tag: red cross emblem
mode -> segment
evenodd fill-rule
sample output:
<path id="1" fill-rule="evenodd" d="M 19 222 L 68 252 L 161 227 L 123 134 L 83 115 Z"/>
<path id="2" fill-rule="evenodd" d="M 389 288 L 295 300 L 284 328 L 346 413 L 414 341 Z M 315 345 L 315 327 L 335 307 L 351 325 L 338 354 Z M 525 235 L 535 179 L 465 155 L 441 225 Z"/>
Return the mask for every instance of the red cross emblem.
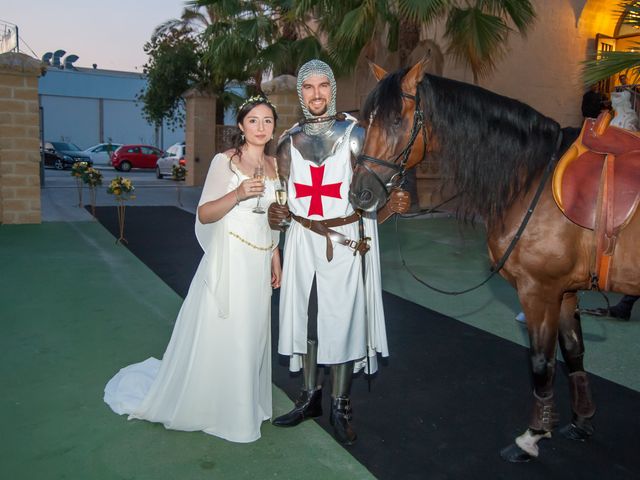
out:
<path id="1" fill-rule="evenodd" d="M 296 190 L 296 198 L 311 196 L 308 216 L 315 215 L 323 216 L 322 196 L 337 198 L 341 198 L 340 191 L 341 182 L 323 185 L 322 182 L 324 173 L 325 165 L 318 167 L 310 166 L 311 179 L 312 185 L 307 185 L 294 182 Z"/>

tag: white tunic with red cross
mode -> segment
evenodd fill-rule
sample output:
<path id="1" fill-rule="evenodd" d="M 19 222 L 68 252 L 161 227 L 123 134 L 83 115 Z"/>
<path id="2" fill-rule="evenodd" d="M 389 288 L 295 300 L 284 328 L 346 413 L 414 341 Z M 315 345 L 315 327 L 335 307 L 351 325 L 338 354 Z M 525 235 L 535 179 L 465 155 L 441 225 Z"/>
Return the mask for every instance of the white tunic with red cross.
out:
<path id="1" fill-rule="evenodd" d="M 307 312 L 310 292 L 314 276 L 316 277 L 318 300 L 318 364 L 338 364 L 356 359 L 356 370 L 367 366 L 364 360 L 369 354 L 371 371 L 376 371 L 376 351 L 387 357 L 388 351 L 381 294 L 377 225 L 375 213 L 365 217 L 365 235 L 370 238 L 371 249 L 366 255 L 366 283 L 362 277 L 362 258 L 346 246 L 333 244 L 333 261 L 328 262 L 326 256 L 326 238 L 293 221 L 285 234 L 284 265 L 280 296 L 279 354 L 291 356 L 290 370 L 297 371 L 301 368 L 300 355 L 307 353 Z M 288 207 L 295 215 L 315 220 L 321 220 L 347 216 L 354 213 L 348 195 L 352 174 L 351 155 L 349 139 L 353 124 L 346 131 L 340 146 L 320 166 L 303 158 L 291 141 Z M 354 240 L 359 240 L 358 221 L 350 224 L 331 228 Z"/>

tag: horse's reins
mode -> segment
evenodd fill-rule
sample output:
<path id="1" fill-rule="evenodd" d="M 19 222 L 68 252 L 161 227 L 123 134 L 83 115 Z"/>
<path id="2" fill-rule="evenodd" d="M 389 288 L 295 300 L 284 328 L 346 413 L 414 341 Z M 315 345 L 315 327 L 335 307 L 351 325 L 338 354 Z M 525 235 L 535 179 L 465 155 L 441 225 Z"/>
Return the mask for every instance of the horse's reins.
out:
<path id="1" fill-rule="evenodd" d="M 527 211 L 516 233 L 500 259 L 495 264 L 490 267 L 490 273 L 484 280 L 472 287 L 458 291 L 447 291 L 433 286 L 418 277 L 407 265 L 402 252 L 399 239 L 397 232 L 397 216 L 396 219 L 396 240 L 401 261 L 403 266 L 414 279 L 428 288 L 436 292 L 447 295 L 458 295 L 470 292 L 479 288 L 485 284 L 503 268 L 508 259 L 522 235 L 539 201 L 547 181 L 554 169 L 563 136 L 561 129 L 558 135 L 554 152 L 551 156 Z"/>
<path id="2" fill-rule="evenodd" d="M 388 197 L 390 188 L 397 186 L 401 184 L 406 174 L 406 167 L 411 151 L 419 133 L 422 131 L 423 135 L 423 145 L 424 151 L 426 154 L 427 141 L 424 114 L 420 106 L 420 98 L 417 91 L 415 96 L 404 92 L 400 93 L 402 97 L 407 98 L 414 101 L 415 105 L 414 117 L 410 137 L 404 149 L 397 155 L 393 161 L 387 161 L 360 153 L 355 164 L 360 165 L 376 179 L 383 188 Z M 367 162 L 382 166 L 396 172 L 387 183 L 383 182 L 379 175 L 367 165 Z M 401 159 L 400 164 L 396 162 Z"/>
<path id="3" fill-rule="evenodd" d="M 401 181 L 405 174 L 407 161 L 419 132 L 423 132 L 424 153 L 426 154 L 427 142 L 424 114 L 420 108 L 420 98 L 416 89 L 416 96 L 403 92 L 401 96 L 415 101 L 414 119 L 411 134 L 407 144 L 394 160 L 402 159 L 399 165 L 395 163 L 362 154 L 357 158 L 357 164 L 362 165 L 383 187 L 388 197 L 389 193 L 388 188 L 394 186 L 394 179 L 399 176 Z M 418 277 L 407 265 L 402 252 L 397 230 L 398 220 L 397 215 L 395 225 L 398 250 L 403 266 L 414 279 L 428 288 L 439 293 L 449 295 L 458 295 L 470 292 L 484 285 L 503 268 L 522 235 L 539 201 L 547 181 L 555 166 L 563 137 L 561 129 L 557 137 L 554 151 L 551 156 L 527 211 L 517 231 L 501 258 L 490 269 L 490 273 L 485 279 L 475 286 L 459 291 L 447 291 L 433 286 Z M 397 171 L 386 184 L 365 162 L 376 164 Z"/>

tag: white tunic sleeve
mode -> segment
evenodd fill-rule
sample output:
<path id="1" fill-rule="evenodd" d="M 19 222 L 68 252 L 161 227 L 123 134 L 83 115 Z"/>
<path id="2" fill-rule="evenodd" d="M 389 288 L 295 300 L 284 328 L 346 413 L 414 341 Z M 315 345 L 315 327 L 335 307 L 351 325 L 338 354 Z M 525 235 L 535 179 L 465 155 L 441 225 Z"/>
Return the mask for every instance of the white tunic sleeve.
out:
<path id="1" fill-rule="evenodd" d="M 205 282 L 210 291 L 214 296 L 221 317 L 226 318 L 229 312 L 229 269 L 228 230 L 226 216 L 216 222 L 208 224 L 201 223 L 196 213 L 195 233 L 201 247 L 205 253 L 202 262 L 205 262 Z M 237 181 L 234 173 L 230 167 L 230 159 L 225 155 L 221 153 L 215 156 L 210 165 L 198 206 L 221 197 L 231 191 Z"/>

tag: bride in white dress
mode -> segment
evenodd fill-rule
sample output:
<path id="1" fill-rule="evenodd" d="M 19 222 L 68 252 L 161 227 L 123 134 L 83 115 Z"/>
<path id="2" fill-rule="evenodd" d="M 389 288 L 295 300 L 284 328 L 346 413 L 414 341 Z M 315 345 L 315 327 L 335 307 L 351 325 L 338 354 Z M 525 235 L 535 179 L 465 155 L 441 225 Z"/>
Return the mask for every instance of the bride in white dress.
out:
<path id="1" fill-rule="evenodd" d="M 263 97 L 252 97 L 239 108 L 237 119 L 242 135 L 237 148 L 215 156 L 209 170 L 196 216 L 196 235 L 204 253 L 177 318 L 171 338 L 161 361 L 154 358 L 123 368 L 106 384 L 104 400 L 117 414 L 128 414 L 130 418 L 162 423 L 169 429 L 204 432 L 235 442 L 251 442 L 260 438 L 260 424 L 272 416 L 270 317 L 271 289 L 279 287 L 281 275 L 277 233 L 269 228 L 266 214 L 254 213 L 258 198 L 265 208 L 274 201 L 277 176 L 274 158 L 264 155 L 265 146 L 272 137 L 277 116 L 274 107 Z M 263 166 L 266 179 L 253 178 L 257 166 Z"/>

